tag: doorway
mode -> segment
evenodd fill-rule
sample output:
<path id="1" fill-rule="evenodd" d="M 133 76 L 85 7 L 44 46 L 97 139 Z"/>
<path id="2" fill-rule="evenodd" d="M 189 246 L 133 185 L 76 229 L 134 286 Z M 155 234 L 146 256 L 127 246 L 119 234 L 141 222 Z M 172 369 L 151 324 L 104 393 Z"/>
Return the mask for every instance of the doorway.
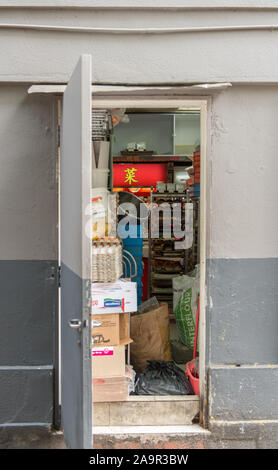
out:
<path id="1" fill-rule="evenodd" d="M 199 192 L 197 217 L 198 229 L 198 251 L 196 261 L 192 268 L 199 267 L 199 326 L 198 330 L 199 386 L 198 404 L 200 415 L 200 423 L 206 426 L 206 391 L 205 368 L 205 291 L 206 229 L 206 161 L 207 135 L 207 99 L 197 100 L 198 99 L 167 100 L 147 99 L 116 99 L 99 100 L 93 104 L 93 109 L 104 109 L 112 111 L 114 109 L 125 109 L 125 114 L 132 123 L 134 132 L 139 121 L 147 122 L 145 118 L 162 117 L 165 121 L 170 120 L 169 129 L 172 125 L 172 137 L 175 141 L 175 122 L 182 121 L 182 118 L 190 116 L 199 116 L 199 150 L 196 142 L 183 143 L 179 141 L 170 148 L 168 143 L 167 151 L 163 153 L 163 149 L 155 152 L 151 149 L 141 150 L 142 154 L 151 150 L 154 158 L 151 163 L 150 154 L 145 162 L 143 157 L 136 161 L 124 152 L 129 150 L 121 147 L 121 138 L 128 145 L 134 144 L 134 134 L 128 138 L 128 123 L 119 126 L 117 132 L 117 141 L 112 143 L 112 157 L 110 170 L 113 172 L 115 165 L 123 165 L 133 163 L 132 168 L 138 169 L 136 165 L 144 164 L 153 165 L 160 159 L 155 156 L 161 157 L 160 164 L 165 163 L 173 171 L 171 183 L 176 182 L 179 174 L 183 176 L 187 168 L 193 167 L 194 153 L 199 151 Z M 155 201 L 157 190 L 156 185 L 142 185 L 140 188 L 137 180 L 125 188 L 117 183 L 110 178 L 111 189 L 115 191 L 122 190 L 134 193 L 148 203 Z M 152 267 L 149 262 L 148 269 L 148 289 L 143 289 L 145 293 L 140 300 L 153 297 L 156 293 L 150 283 L 150 276 L 152 272 Z M 137 402 L 138 410 L 148 402 L 158 402 L 155 396 L 139 398 L 129 397 L 129 401 Z M 171 311 L 171 330 L 177 334 L 176 321 L 170 297 L 167 301 Z M 169 157 L 184 157 L 189 155 L 193 158 L 181 159 L 177 165 L 171 164 L 179 159 Z M 179 396 L 176 401 L 184 402 L 191 398 Z M 144 139 L 141 131 L 139 142 L 144 147 Z M 177 274 L 187 274 L 190 270 L 188 269 Z M 167 399 L 171 400 L 170 396 L 163 398 L 164 406 Z M 150 253 L 150 242 L 148 238 L 148 249 Z M 164 201 L 167 196 L 166 192 L 162 197 Z M 120 126 L 124 129 L 123 133 L 120 132 Z M 174 201 L 179 195 L 174 194 Z M 198 398 L 194 396 L 194 401 Z M 95 408 L 99 405 L 94 404 Z M 121 407 L 124 410 L 123 403 Z"/>
<path id="2" fill-rule="evenodd" d="M 59 343 L 61 347 L 61 367 L 55 367 L 57 379 L 59 374 L 62 385 L 61 408 L 63 429 L 69 448 L 91 448 L 92 433 L 91 326 L 91 255 L 92 241 L 80 227 L 85 227 L 88 220 L 87 208 L 91 201 L 91 184 L 92 110 L 106 110 L 119 109 L 145 110 L 149 113 L 153 110 L 167 111 L 194 108 L 200 110 L 200 167 L 200 243 L 199 247 L 200 269 L 199 371 L 199 396 L 196 396 L 200 410 L 200 423 L 206 427 L 205 413 L 207 401 L 205 363 L 206 338 L 205 309 L 206 300 L 205 287 L 206 236 L 207 230 L 206 208 L 207 198 L 206 183 L 207 173 L 206 168 L 207 128 L 207 106 L 210 98 L 204 97 L 188 96 L 196 93 L 199 88 L 185 87 L 164 89 L 153 87 L 139 89 L 135 87 L 101 87 L 100 93 L 92 86 L 91 57 L 82 54 L 67 86 L 46 86 L 34 85 L 29 91 L 33 93 L 48 93 L 63 94 L 63 101 L 61 121 L 61 151 L 60 180 L 60 195 L 61 279 L 61 323 Z M 184 404 L 186 399 L 182 397 L 179 403 Z M 140 404 L 136 403 L 136 409 L 140 412 Z M 141 402 L 141 409 L 146 407 Z"/>

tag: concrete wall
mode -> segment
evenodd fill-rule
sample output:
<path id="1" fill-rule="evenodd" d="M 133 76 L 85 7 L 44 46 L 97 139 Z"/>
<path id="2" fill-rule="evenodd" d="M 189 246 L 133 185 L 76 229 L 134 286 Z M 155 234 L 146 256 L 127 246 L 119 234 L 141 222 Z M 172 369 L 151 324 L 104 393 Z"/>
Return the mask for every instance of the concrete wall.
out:
<path id="1" fill-rule="evenodd" d="M 212 422 L 234 421 L 278 420 L 278 409 L 273 397 L 277 392 L 277 298 L 278 262 L 277 229 L 278 225 L 277 206 L 278 91 L 277 30 L 239 30 L 161 34 L 97 34 L 93 32 L 46 31 L 5 29 L 0 27 L 1 55 L 0 82 L 67 82 L 80 54 L 89 52 L 93 58 L 93 79 L 95 83 L 146 84 L 185 84 L 203 82 L 233 82 L 233 87 L 213 98 L 210 119 L 211 130 L 208 172 L 209 188 L 209 221 L 207 278 L 208 290 L 207 323 L 208 327 L 207 360 L 209 384 L 209 414 Z M 57 259 L 56 227 L 57 211 L 55 169 L 54 102 L 51 97 L 26 97 L 26 85 L 6 86 L 0 88 L 1 173 L 0 197 L 1 225 L 1 298 L 4 303 L 1 328 L 2 374 L 13 374 L 14 366 L 23 379 L 19 382 L 27 394 L 31 393 L 27 378 L 30 368 L 34 368 L 40 390 L 44 387 L 45 373 L 39 366 L 53 367 L 53 339 L 51 333 L 54 323 L 56 299 L 55 280 L 52 275 Z M 209 26 L 278 25 L 278 2 L 240 2 L 241 6 L 260 6 L 260 9 L 231 8 L 240 4 L 212 1 L 206 7 L 201 0 L 191 10 L 189 1 L 172 3 L 173 10 L 167 1 L 153 2 L 151 9 L 142 1 L 134 1 L 128 4 L 122 1 L 120 10 L 106 1 L 100 9 L 95 2 L 71 2 L 79 5 L 79 9 L 62 8 L 65 2 L 37 2 L 37 8 L 13 8 L 1 8 L 1 22 L 14 23 L 96 27 L 163 28 Z M 2 414 L 15 423 L 35 419 L 33 412 L 16 415 L 15 399 L 10 400 L 6 393 L 3 399 L 9 408 Z M 51 410 L 38 407 L 37 420 L 49 423 Z M 50 391 L 43 403 L 52 404 Z M 40 9 L 40 5 L 61 7 Z"/>
<path id="2" fill-rule="evenodd" d="M 157 34 L 118 34 L 75 31 L 39 31 L 27 29 L 4 29 L 0 27 L 1 58 L 0 81 L 67 82 L 74 67 L 81 53 L 93 54 L 93 82 L 98 83 L 182 83 L 226 81 L 239 82 L 274 82 L 278 80 L 277 44 L 278 38 L 278 30 L 247 30 Z M 129 2 L 120 2 L 116 8 L 114 1 L 100 2 L 83 2 L 79 1 L 67 2 L 47 1 L 29 2 L 1 2 L 1 22 L 12 24 L 33 24 L 69 27 L 128 28 L 166 28 L 214 26 L 227 27 L 245 25 L 278 25 L 278 3 L 265 1 L 251 2 L 230 2 L 229 8 L 218 1 L 200 2 L 203 6 L 198 9 L 196 2 L 180 1 L 176 10 L 174 2 L 157 0 L 146 7 L 147 2 L 133 0 Z M 243 7 L 246 3 L 254 9 L 233 8 L 234 4 Z M 36 4 L 36 8 L 22 8 L 26 5 Z M 14 3 L 18 8 L 7 8 Z"/>
<path id="3" fill-rule="evenodd" d="M 0 202 L 1 227 L 0 232 L 0 359 L 0 427 L 6 424 L 53 423 L 55 326 L 57 319 L 57 179 L 56 175 L 57 153 L 55 145 L 56 137 L 55 99 L 49 98 L 27 96 L 27 85 L 0 85 L 0 139 L 1 143 Z"/>

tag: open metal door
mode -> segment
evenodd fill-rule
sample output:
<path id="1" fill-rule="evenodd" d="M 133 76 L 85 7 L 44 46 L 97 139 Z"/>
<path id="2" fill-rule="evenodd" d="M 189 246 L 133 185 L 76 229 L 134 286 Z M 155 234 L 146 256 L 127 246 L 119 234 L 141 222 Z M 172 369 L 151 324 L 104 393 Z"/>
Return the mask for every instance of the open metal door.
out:
<path id="1" fill-rule="evenodd" d="M 61 376 L 61 418 L 66 443 L 69 448 L 92 448 L 92 442 L 91 339 L 90 314 L 91 254 L 91 238 L 88 232 L 90 211 L 91 171 L 91 56 L 82 54 L 66 88 L 63 99 L 61 130 L 61 195 L 60 202 L 61 224 Z"/>

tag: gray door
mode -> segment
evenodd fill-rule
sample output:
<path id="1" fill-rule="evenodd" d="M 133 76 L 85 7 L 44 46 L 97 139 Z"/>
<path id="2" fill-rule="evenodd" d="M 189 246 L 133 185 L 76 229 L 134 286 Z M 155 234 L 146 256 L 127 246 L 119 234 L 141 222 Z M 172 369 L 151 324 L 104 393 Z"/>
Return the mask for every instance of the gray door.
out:
<path id="1" fill-rule="evenodd" d="M 92 413 L 91 370 L 90 295 L 91 261 L 91 243 L 90 234 L 85 232 L 89 227 L 91 173 L 91 55 L 82 55 L 70 79 L 65 91 L 63 99 L 61 130 L 61 199 L 60 203 L 61 223 L 61 372 L 61 411 L 62 425 L 67 446 L 71 448 L 92 448 Z"/>

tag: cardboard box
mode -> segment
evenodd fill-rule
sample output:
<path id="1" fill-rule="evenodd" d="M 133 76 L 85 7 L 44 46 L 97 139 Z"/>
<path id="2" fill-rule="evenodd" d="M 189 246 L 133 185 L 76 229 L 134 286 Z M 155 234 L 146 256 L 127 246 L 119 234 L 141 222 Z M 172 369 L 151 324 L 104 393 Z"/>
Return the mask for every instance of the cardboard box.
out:
<path id="1" fill-rule="evenodd" d="M 94 378 L 93 381 L 93 393 L 92 391 L 93 402 L 108 402 L 123 401 L 127 400 L 130 391 L 134 390 L 134 384 L 135 374 L 130 366 L 126 366 L 125 372 L 125 376 L 114 377 L 100 378 Z"/>
<path id="2" fill-rule="evenodd" d="M 125 377 L 110 377 L 108 378 L 97 378 L 93 379 L 93 393 L 92 391 L 93 402 L 103 402 L 126 401 L 129 394 L 129 380 Z"/>
<path id="3" fill-rule="evenodd" d="M 92 328 L 92 332 L 93 344 L 94 347 L 103 346 L 112 346 L 128 344 L 133 341 L 129 337 L 129 313 L 123 313 L 121 314 L 98 314 L 92 315 L 92 319 L 100 322 L 101 326 Z"/>
<path id="4" fill-rule="evenodd" d="M 119 346 L 95 347 L 92 348 L 92 376 L 99 378 L 125 376 L 125 345 L 121 345 Z"/>
<path id="5" fill-rule="evenodd" d="M 92 309 L 92 314 L 105 314 L 133 312 L 137 312 L 137 286 L 136 282 L 127 281 L 123 279 L 121 279 L 114 283 L 92 283 L 91 287 Z"/>

